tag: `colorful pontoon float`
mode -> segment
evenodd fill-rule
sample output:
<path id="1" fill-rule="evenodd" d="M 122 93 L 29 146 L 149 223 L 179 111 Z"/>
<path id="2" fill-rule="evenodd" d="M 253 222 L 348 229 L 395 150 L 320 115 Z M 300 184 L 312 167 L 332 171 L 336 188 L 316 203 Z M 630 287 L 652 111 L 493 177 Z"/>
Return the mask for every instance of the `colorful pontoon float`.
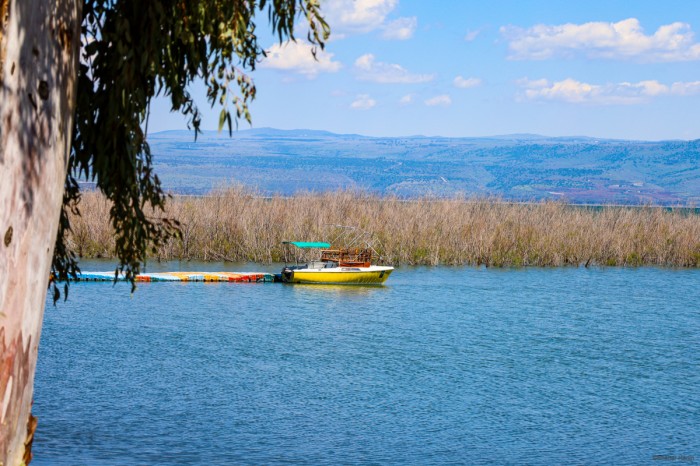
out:
<path id="1" fill-rule="evenodd" d="M 162 272 L 158 273 L 145 273 L 136 275 L 135 282 L 224 282 L 247 283 L 256 283 L 273 282 L 275 278 L 273 274 L 256 272 Z M 115 272 L 82 272 L 77 275 L 77 281 L 115 281 Z M 124 281 L 127 279 L 122 275 L 118 275 L 116 281 Z"/>

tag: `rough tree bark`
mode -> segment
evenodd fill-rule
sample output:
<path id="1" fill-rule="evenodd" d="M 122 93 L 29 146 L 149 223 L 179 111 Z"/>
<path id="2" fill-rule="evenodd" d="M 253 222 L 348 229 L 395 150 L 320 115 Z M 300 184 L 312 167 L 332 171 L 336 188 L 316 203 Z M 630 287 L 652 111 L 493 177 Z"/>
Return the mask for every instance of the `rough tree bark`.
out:
<path id="1" fill-rule="evenodd" d="M 30 443 L 35 423 L 30 416 L 34 376 L 49 275 L 61 206 L 72 132 L 80 38 L 80 0 L 0 0 L 0 404 L 0 461 L 5 465 L 20 464 L 31 460 Z"/>

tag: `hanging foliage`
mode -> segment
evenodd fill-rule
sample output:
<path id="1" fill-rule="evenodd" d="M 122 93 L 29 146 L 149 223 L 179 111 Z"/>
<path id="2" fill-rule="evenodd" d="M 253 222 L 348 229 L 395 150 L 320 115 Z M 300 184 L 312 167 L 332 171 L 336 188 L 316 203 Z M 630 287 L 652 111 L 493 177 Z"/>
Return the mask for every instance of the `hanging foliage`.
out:
<path id="1" fill-rule="evenodd" d="M 255 97 L 256 89 L 248 74 L 265 55 L 256 32 L 256 21 L 262 16 L 280 42 L 295 39 L 295 22 L 301 20 L 315 56 L 317 46 L 322 49 L 330 31 L 320 12 L 318 0 L 148 0 L 86 0 L 82 6 L 81 47 L 74 132 L 66 180 L 63 206 L 52 266 L 54 301 L 60 298 L 57 282 L 65 282 L 64 295 L 68 290 L 68 279 L 78 271 L 75 254 L 65 240 L 70 228 L 69 213 L 79 213 L 79 179 L 94 181 L 97 187 L 111 202 L 110 218 L 116 234 L 116 254 L 119 264 L 115 273 L 123 273 L 132 282 L 148 252 L 179 233 L 178 223 L 161 215 L 167 198 L 153 169 L 152 156 L 145 133 L 151 99 L 156 96 L 168 96 L 173 110 L 185 115 L 195 138 L 200 131 L 201 113 L 188 88 L 193 81 L 201 80 L 206 84 L 208 105 L 220 107 L 219 130 L 226 127 L 230 134 L 240 118 L 251 121 L 248 104 Z"/>

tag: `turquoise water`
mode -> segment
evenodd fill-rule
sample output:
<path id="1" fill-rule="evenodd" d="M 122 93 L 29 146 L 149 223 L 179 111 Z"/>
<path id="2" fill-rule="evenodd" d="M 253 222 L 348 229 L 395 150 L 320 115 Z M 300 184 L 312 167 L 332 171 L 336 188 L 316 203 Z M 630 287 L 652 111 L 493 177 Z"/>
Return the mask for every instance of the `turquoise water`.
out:
<path id="1" fill-rule="evenodd" d="M 398 268 L 384 287 L 348 287 L 269 284 L 143 283 L 132 297 L 127 284 L 79 283 L 72 286 L 69 302 L 47 307 L 36 378 L 34 412 L 39 419 L 32 464 L 394 464 L 662 464 L 654 455 L 693 456 L 700 459 L 700 271 L 643 268 L 498 269 L 446 268 Z M 171 263 L 148 270 L 272 270 L 267 267 Z M 106 269 L 105 264 L 87 263 L 84 270 Z"/>

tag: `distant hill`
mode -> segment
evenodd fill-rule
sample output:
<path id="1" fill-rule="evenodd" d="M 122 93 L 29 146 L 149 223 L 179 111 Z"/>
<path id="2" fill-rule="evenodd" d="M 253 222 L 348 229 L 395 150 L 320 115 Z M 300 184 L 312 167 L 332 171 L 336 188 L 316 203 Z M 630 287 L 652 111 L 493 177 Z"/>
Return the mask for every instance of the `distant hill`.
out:
<path id="1" fill-rule="evenodd" d="M 698 204 L 700 200 L 700 141 L 663 141 L 655 142 L 599 139 L 587 137 L 550 137 L 528 134 L 521 134 L 471 138 L 456 138 L 421 136 L 401 137 L 371 137 L 312 130 L 284 130 L 261 128 L 235 132 L 231 138 L 226 132 L 205 132 L 194 141 L 192 131 L 168 131 L 148 135 L 157 171 L 166 189 L 180 193 L 201 194 L 230 183 L 239 183 L 255 187 L 265 194 L 352 189 L 409 197 L 428 195 L 447 196 L 458 194 L 501 197 L 515 200 L 562 199 L 578 203 L 617 203 Z"/>

